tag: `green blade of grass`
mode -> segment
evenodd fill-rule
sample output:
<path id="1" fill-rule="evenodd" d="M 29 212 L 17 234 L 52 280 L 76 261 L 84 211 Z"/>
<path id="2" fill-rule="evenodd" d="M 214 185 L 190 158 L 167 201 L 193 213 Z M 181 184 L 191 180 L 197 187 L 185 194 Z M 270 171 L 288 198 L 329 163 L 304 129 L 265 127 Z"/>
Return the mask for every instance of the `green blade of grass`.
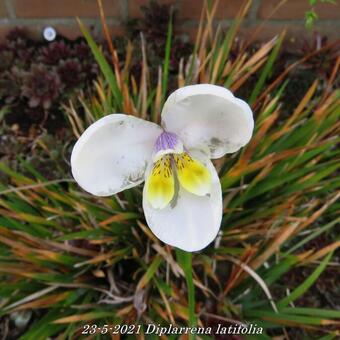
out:
<path id="1" fill-rule="evenodd" d="M 152 279 L 163 260 L 162 257 L 161 257 L 157 255 L 153 260 L 151 264 L 148 267 L 145 273 L 141 279 L 138 284 L 137 289 L 141 289 Z"/>
<path id="2" fill-rule="evenodd" d="M 293 323 L 297 325 L 315 325 L 319 326 L 329 324 L 338 324 L 338 321 L 334 320 L 325 319 L 321 317 L 316 316 L 302 315 L 297 315 L 285 314 L 281 312 L 277 314 L 272 312 L 268 310 L 263 310 L 257 309 L 259 310 L 255 310 L 247 311 L 246 316 L 249 318 L 258 317 L 264 320 L 268 320 L 272 322 L 285 325 L 285 324 L 290 325 Z"/>
<path id="3" fill-rule="evenodd" d="M 317 308 L 301 308 L 296 307 L 292 308 L 285 308 L 281 311 L 284 313 L 291 314 L 296 314 L 316 316 L 326 318 L 340 319 L 340 311 L 334 310 L 328 310 Z"/>
<path id="4" fill-rule="evenodd" d="M 90 47 L 93 54 L 104 76 L 110 87 L 112 93 L 116 100 L 115 104 L 117 110 L 121 111 L 122 107 L 122 95 L 120 90 L 117 84 L 116 78 L 112 69 L 106 60 L 103 54 L 100 50 L 98 46 L 93 39 L 91 35 L 83 23 L 79 19 L 78 21 L 81 31 Z"/>
<path id="5" fill-rule="evenodd" d="M 294 301 L 305 293 L 314 283 L 325 269 L 332 256 L 333 252 L 330 252 L 323 260 L 320 264 L 308 278 L 301 284 L 290 293 L 290 295 L 280 300 L 277 304 L 278 308 L 282 308 L 287 307 L 290 303 Z"/>
<path id="6" fill-rule="evenodd" d="M 322 227 L 318 229 L 309 235 L 305 236 L 304 237 L 302 240 L 293 246 L 283 254 L 286 256 L 289 254 L 290 254 L 298 249 L 308 242 L 317 237 L 323 233 L 329 230 L 340 222 L 340 217 L 338 217 L 338 218 Z"/>
<path id="7" fill-rule="evenodd" d="M 189 327 L 196 327 L 197 323 L 195 312 L 195 290 L 193 281 L 192 270 L 192 253 L 188 252 L 176 248 L 176 253 L 178 262 L 182 268 L 185 274 L 187 284 L 188 294 L 188 298 L 189 320 Z M 193 334 L 189 334 L 189 339 L 193 339 L 195 338 Z"/>
<path id="8" fill-rule="evenodd" d="M 284 36 L 284 34 L 281 34 L 278 39 L 275 46 L 270 54 L 263 70 L 261 73 L 259 78 L 250 96 L 249 100 L 248 100 L 250 105 L 252 105 L 253 104 L 263 88 L 264 84 L 270 73 L 272 71 L 273 65 L 278 55 Z"/>
<path id="9" fill-rule="evenodd" d="M 172 12 L 171 14 L 168 26 L 167 36 L 165 50 L 165 54 L 163 66 L 162 77 L 162 99 L 161 104 L 162 106 L 165 101 L 165 100 L 167 92 L 167 88 L 169 72 L 170 60 L 171 51 L 172 35 L 173 25 L 172 21 L 173 19 Z"/>

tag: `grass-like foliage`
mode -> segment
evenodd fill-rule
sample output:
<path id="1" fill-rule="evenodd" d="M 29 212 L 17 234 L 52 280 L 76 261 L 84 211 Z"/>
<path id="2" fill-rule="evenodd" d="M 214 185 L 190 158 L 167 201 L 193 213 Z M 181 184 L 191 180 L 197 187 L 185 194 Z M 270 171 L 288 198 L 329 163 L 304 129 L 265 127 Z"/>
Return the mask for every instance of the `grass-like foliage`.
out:
<path id="1" fill-rule="evenodd" d="M 340 166 L 339 131 L 340 97 L 333 85 L 339 66 L 339 58 L 325 82 L 315 79 L 294 109 L 287 112 L 282 99 L 289 84 L 289 73 L 299 62 L 279 74 L 275 74 L 275 67 L 285 33 L 252 51 L 247 47 L 259 32 L 255 32 L 247 44 L 240 46 L 237 55 L 230 56 L 235 38 L 250 2 L 247 2 L 227 32 L 211 27 L 216 6 L 203 8 L 203 17 L 191 58 L 182 62 L 177 76 L 178 86 L 194 83 L 211 83 L 223 85 L 240 94 L 252 105 L 256 119 L 255 133 L 251 141 L 242 151 L 215 162 L 221 179 L 224 196 L 224 214 L 220 236 L 206 250 L 192 255 L 195 308 L 198 325 L 214 327 L 218 324 L 253 323 L 264 328 L 264 333 L 255 339 L 269 339 L 276 335 L 288 338 L 336 338 L 340 315 L 331 305 L 326 309 L 313 302 L 313 287 L 323 272 L 339 268 L 334 254 L 340 243 L 335 240 L 335 227 L 340 219 L 337 215 L 340 179 L 336 174 Z M 82 191 L 70 177 L 48 182 L 29 163 L 24 162 L 25 174 L 18 173 L 1 163 L 0 170 L 10 178 L 10 186 L 0 186 L 0 270 L 2 278 L 0 283 L 1 315 L 10 335 L 24 340 L 54 337 L 60 339 L 80 338 L 83 324 L 112 325 L 122 323 L 187 325 L 189 320 L 186 278 L 187 268 L 177 256 L 174 249 L 159 242 L 146 225 L 141 207 L 141 188 L 135 188 L 110 198 L 96 198 Z M 64 104 L 71 126 L 76 137 L 91 123 L 102 116 L 114 112 L 123 112 L 158 122 L 160 110 L 169 91 L 169 60 L 171 52 L 172 25 L 170 21 L 163 64 L 159 66 L 158 79 L 150 78 L 147 56 L 142 37 L 142 67 L 140 79 L 136 79 L 129 70 L 133 46 L 128 44 L 125 61 L 119 61 L 113 45 L 109 45 L 114 67 L 112 68 L 82 22 L 80 27 L 102 71 L 102 76 L 95 84 L 92 98 L 79 97 L 84 109 L 82 114 L 77 113 L 72 103 Z M 314 56 L 312 51 L 304 60 Z M 102 334 L 90 338 L 104 338 Z"/>

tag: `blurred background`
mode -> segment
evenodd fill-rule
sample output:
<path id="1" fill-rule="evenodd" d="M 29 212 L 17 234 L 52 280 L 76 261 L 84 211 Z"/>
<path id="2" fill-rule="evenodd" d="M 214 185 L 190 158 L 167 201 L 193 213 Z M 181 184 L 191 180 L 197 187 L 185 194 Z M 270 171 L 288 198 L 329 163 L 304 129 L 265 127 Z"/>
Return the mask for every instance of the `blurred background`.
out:
<path id="1" fill-rule="evenodd" d="M 155 324 L 186 326 L 192 318 L 188 306 L 188 272 L 174 249 L 159 242 L 147 227 L 141 207 L 141 186 L 108 198 L 96 198 L 82 191 L 72 178 L 69 159 L 74 143 L 87 126 L 107 114 L 123 112 L 158 122 L 163 103 L 173 90 L 188 84 L 209 83 L 224 86 L 251 105 L 256 121 L 254 135 L 250 143 L 239 152 L 215 161 L 223 189 L 224 213 L 220 235 L 210 246 L 192 257 L 193 283 L 195 287 L 195 319 L 199 325 L 216 328 L 219 323 L 225 326 L 252 323 L 264 328 L 264 335 L 255 339 L 335 339 L 339 337 L 340 302 L 339 227 L 340 150 L 338 146 L 340 130 L 339 57 L 340 7 L 334 0 L 248 0 L 192 1 L 101 0 L 0 0 L 0 334 L 3 339 L 78 339 L 85 324 Z M 251 339 L 255 337 L 221 336 L 204 339 Z"/>
<path id="2" fill-rule="evenodd" d="M 1 0 L 0 5 L 0 36 L 2 40 L 13 27 L 25 27 L 32 37 L 41 38 L 44 26 L 53 26 L 59 34 L 72 40 L 82 35 L 74 17 L 81 17 L 84 23 L 93 26 L 95 30 L 100 31 L 101 27 L 98 18 L 99 14 L 96 0 L 75 0 L 71 1 L 63 0 L 56 1 L 52 0 Z M 315 6 L 310 0 L 254 0 L 251 5 L 244 22 L 243 33 L 248 34 L 260 23 L 266 20 L 265 27 L 261 34 L 261 38 L 265 39 L 281 32 L 283 28 L 287 29 L 290 36 L 297 38 L 310 35 L 305 29 L 306 13 L 310 12 L 312 8 L 318 17 L 314 25 L 314 29 L 331 37 L 336 37 L 340 27 L 340 8 L 336 5 L 330 5 L 331 1 L 315 1 Z M 108 25 L 112 34 L 121 36 L 126 34 L 125 25 L 127 21 L 144 18 L 143 6 L 151 5 L 149 0 L 104 0 L 103 4 L 107 18 Z M 197 30 L 204 0 L 158 0 L 158 4 L 172 6 L 177 12 L 175 30 L 180 33 L 184 33 L 193 38 Z M 228 27 L 242 6 L 243 1 L 235 0 L 221 0 L 214 18 L 215 25 L 221 22 L 224 27 Z M 153 20 L 157 20 L 157 16 Z"/>

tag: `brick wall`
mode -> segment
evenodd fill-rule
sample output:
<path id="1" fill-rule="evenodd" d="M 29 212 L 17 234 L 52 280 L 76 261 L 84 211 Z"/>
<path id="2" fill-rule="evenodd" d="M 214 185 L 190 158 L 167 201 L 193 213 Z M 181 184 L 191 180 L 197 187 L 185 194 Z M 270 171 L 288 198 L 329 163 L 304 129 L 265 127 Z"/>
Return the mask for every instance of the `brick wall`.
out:
<path id="1" fill-rule="evenodd" d="M 0 0 L 0 40 L 4 37 L 8 30 L 16 26 L 27 27 L 34 37 L 39 37 L 44 27 L 48 25 L 55 27 L 57 32 L 72 39 L 80 35 L 75 19 L 78 16 L 100 34 L 100 24 L 98 18 L 97 0 Z M 264 30 L 261 36 L 264 40 L 276 34 L 286 27 L 290 36 L 310 35 L 304 27 L 304 16 L 309 7 L 308 0 L 287 0 L 274 14 L 273 11 L 282 0 L 253 0 L 244 24 L 244 30 L 245 34 L 260 23 L 264 23 Z M 124 34 L 121 23 L 128 18 L 137 18 L 143 16 L 140 7 L 147 4 L 149 0 L 102 0 L 108 20 L 111 32 L 117 35 Z M 157 0 L 161 3 L 174 5 L 178 12 L 176 30 L 194 37 L 201 11 L 201 7 L 204 0 Z M 333 38 L 338 38 L 340 29 L 340 2 L 336 5 L 323 3 L 319 0 L 316 9 L 319 19 L 315 25 L 315 29 Z M 216 18 L 216 24 L 221 23 L 224 27 L 229 25 L 243 3 L 243 0 L 220 0 Z"/>

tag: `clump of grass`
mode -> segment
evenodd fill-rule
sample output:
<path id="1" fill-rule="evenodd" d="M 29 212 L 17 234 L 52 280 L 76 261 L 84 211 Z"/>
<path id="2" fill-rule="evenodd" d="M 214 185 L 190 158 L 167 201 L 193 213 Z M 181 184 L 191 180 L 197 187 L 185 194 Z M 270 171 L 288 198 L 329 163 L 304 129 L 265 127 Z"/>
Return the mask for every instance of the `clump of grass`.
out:
<path id="1" fill-rule="evenodd" d="M 339 67 L 339 59 L 335 64 L 327 85 L 319 92 L 316 78 L 290 115 L 282 115 L 280 102 L 289 83 L 289 70 L 270 80 L 285 33 L 264 44 L 250 55 L 245 45 L 234 59 L 230 58 L 230 52 L 242 20 L 249 6 L 248 0 L 226 35 L 221 29 L 213 30 L 212 20 L 217 7 L 204 8 L 196 42 L 190 59 L 181 61 L 177 85 L 205 82 L 223 85 L 235 91 L 249 85 L 248 80 L 256 74 L 258 78 L 251 86 L 247 100 L 252 104 L 256 118 L 255 134 L 250 143 L 241 152 L 216 161 L 224 194 L 224 214 L 220 235 L 212 245 L 192 258 L 192 279 L 196 289 L 195 310 L 199 325 L 254 323 L 264 328 L 263 339 L 283 335 L 287 338 L 299 334 L 309 338 L 321 335 L 326 339 L 336 338 L 340 315 L 336 310 L 299 305 L 299 299 L 309 291 L 328 266 L 338 267 L 333 256 L 340 242 L 332 240 L 317 249 L 307 246 L 321 235 L 329 235 L 339 222 L 338 212 L 340 151 L 336 146 L 339 141 L 339 92 L 331 87 Z M 0 164 L 0 170 L 10 178 L 11 187 L 0 186 L 0 270 L 3 278 L 0 284 L 1 313 L 11 333 L 23 339 L 46 338 L 53 336 L 60 338 L 78 338 L 84 324 L 153 323 L 186 325 L 189 317 L 186 283 L 186 269 L 174 249 L 159 242 L 146 225 L 141 208 L 141 189 L 135 188 L 110 198 L 95 198 L 83 192 L 69 177 L 49 182 L 28 163 L 23 163 L 27 176 Z M 146 49 L 143 49 L 141 78 L 137 81 L 130 72 L 132 46 L 128 44 L 123 68 L 111 44 L 113 70 L 81 21 L 81 29 L 102 71 L 102 76 L 94 85 L 94 95 L 90 98 L 79 97 L 85 115 L 80 115 L 74 110 L 72 101 L 64 106 L 76 138 L 93 121 L 111 112 L 124 112 L 158 122 L 161 107 L 168 92 L 169 57 L 171 52 L 172 23 L 169 23 L 164 62 L 159 67 L 157 88 L 150 87 Z M 295 287 L 284 286 L 285 278 L 298 268 L 311 268 L 308 277 L 301 276 Z"/>

